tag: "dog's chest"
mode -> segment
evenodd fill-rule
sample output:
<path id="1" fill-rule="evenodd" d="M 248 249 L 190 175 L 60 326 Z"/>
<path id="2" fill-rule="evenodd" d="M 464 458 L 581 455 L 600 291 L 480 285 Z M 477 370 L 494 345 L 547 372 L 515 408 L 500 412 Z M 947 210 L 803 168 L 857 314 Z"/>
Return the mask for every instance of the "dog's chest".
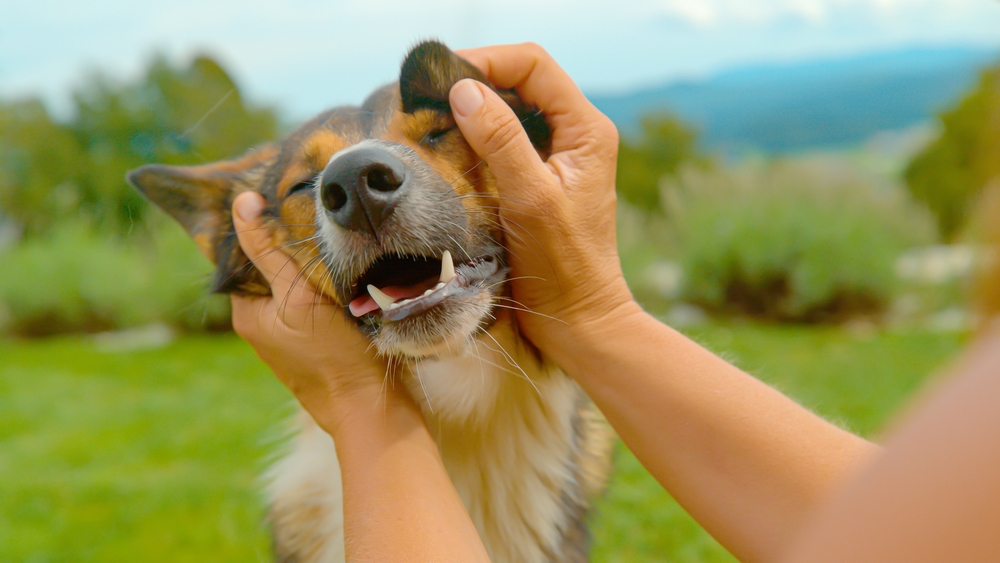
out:
<path id="1" fill-rule="evenodd" d="M 578 412 L 581 401 L 581 390 L 558 369 L 540 362 L 517 339 L 513 332 L 498 331 L 480 336 L 450 356 L 414 364 L 406 385 L 420 404 L 441 451 L 445 467 L 495 561 L 550 562 L 551 554 L 565 552 L 565 530 L 573 524 L 566 517 L 581 499 L 574 464 L 580 444 L 578 433 Z"/>
<path id="2" fill-rule="evenodd" d="M 538 360 L 509 329 L 495 325 L 488 336 L 484 333 L 461 348 L 453 345 L 447 356 L 413 365 L 403 379 L 413 397 L 418 401 L 441 452 L 444 465 L 495 563 L 585 563 L 588 537 L 584 523 L 595 472 L 590 461 L 602 458 L 602 442 L 584 415 L 589 404 L 580 389 L 559 370 Z M 341 563 L 344 557 L 339 468 L 332 440 L 304 412 L 300 418 L 301 430 L 292 442 L 289 454 L 272 468 L 268 491 L 271 503 L 269 516 L 279 560 L 318 563 Z"/>

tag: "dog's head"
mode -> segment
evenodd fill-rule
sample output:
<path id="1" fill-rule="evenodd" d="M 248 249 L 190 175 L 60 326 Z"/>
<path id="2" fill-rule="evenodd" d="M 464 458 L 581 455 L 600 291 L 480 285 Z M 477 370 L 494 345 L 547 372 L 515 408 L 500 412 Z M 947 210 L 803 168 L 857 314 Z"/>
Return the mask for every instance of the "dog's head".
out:
<path id="1" fill-rule="evenodd" d="M 340 107 L 319 115 L 277 143 L 253 150 L 239 159 L 194 167 L 148 165 L 131 172 L 127 178 L 137 189 L 181 223 L 204 255 L 217 264 L 213 288 L 219 292 L 269 294 L 268 284 L 240 248 L 231 217 L 232 201 L 245 190 L 258 191 L 267 202 L 263 217 L 280 249 L 301 266 L 303 275 L 354 319 L 382 353 L 413 356 L 433 354 L 444 346 L 465 340 L 490 323 L 506 274 L 503 235 L 497 215 L 498 201 L 493 177 L 456 129 L 448 99 L 450 88 L 457 81 L 468 77 L 490 84 L 480 71 L 438 42 L 424 42 L 413 49 L 403 62 L 399 82 L 377 90 L 359 107 Z M 537 149 L 545 154 L 550 137 L 544 117 L 522 101 L 514 91 L 499 91 L 521 120 Z"/>

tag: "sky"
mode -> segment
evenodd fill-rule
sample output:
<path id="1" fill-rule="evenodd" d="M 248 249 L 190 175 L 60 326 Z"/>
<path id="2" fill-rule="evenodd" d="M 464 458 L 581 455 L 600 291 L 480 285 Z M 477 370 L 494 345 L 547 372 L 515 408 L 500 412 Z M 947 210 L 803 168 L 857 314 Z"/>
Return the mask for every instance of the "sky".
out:
<path id="1" fill-rule="evenodd" d="M 487 44 L 533 41 L 546 47 L 588 93 L 612 93 L 680 78 L 694 78 L 741 66 L 833 58 L 916 47 L 941 46 L 1000 47 L 1000 0 L 502 0 L 443 0 L 435 3 L 415 0 L 74 0 L 0 0 L 0 99 L 40 94 L 58 116 L 68 114 L 70 90 L 96 68 L 124 81 L 136 77 L 156 52 L 180 63 L 201 52 L 213 56 L 229 70 L 249 99 L 281 108 L 289 119 L 301 119 L 338 104 L 359 103 L 374 87 L 397 79 L 399 64 L 409 47 L 422 38 L 438 38 L 455 48 Z"/>

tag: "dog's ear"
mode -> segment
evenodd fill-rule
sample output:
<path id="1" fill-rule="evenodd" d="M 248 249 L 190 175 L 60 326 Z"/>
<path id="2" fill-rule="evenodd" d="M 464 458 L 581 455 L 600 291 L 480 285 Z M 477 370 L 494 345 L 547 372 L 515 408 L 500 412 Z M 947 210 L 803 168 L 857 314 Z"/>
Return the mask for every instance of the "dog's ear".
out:
<path id="1" fill-rule="evenodd" d="M 127 181 L 148 199 L 165 211 L 181 224 L 194 240 L 200 252 L 217 265 L 213 283 L 213 291 L 223 293 L 240 293 L 266 295 L 270 293 L 269 286 L 241 249 L 233 226 L 232 203 L 236 196 L 243 191 L 260 188 L 255 178 L 275 153 L 271 147 L 253 151 L 240 159 L 198 166 L 147 165 L 127 173 Z"/>
<path id="2" fill-rule="evenodd" d="M 404 113 L 412 113 L 419 109 L 428 109 L 450 113 L 449 93 L 452 86 L 459 80 L 471 78 L 486 84 L 505 100 L 520 120 L 532 143 L 542 154 L 547 154 L 551 145 L 551 132 L 543 114 L 523 101 L 513 89 L 497 90 L 480 70 L 439 42 L 427 41 L 419 44 L 410 51 L 403 63 L 400 76 L 400 90 Z"/>

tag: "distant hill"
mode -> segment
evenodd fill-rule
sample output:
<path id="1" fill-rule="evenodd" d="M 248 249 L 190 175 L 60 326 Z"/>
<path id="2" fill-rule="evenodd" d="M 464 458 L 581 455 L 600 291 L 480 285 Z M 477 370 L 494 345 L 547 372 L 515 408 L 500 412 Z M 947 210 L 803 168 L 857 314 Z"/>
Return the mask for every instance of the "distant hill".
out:
<path id="1" fill-rule="evenodd" d="M 903 129 L 925 122 L 957 99 L 974 84 L 980 70 L 987 65 L 1000 61 L 1000 53 L 994 50 L 963 48 L 926 48 L 783 65 L 757 66 L 725 71 L 703 81 L 680 81 L 619 95 L 589 96 L 593 103 L 613 120 L 625 135 L 637 133 L 640 116 L 657 111 L 669 111 L 698 126 L 705 148 L 736 155 L 749 150 L 777 153 L 822 147 L 842 147 L 860 143 L 879 131 Z"/>

